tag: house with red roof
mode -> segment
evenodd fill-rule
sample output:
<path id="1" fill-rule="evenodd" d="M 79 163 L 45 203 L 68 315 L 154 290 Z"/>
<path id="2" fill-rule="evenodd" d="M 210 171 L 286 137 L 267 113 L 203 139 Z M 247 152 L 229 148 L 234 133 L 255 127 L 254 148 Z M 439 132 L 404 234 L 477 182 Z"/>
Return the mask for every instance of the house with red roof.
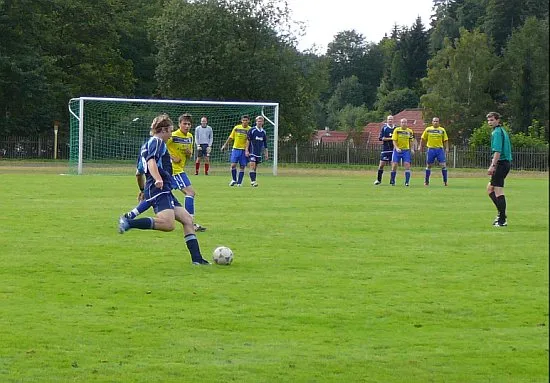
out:
<path id="1" fill-rule="evenodd" d="M 407 119 L 407 126 L 413 130 L 416 142 L 418 142 L 426 126 L 423 119 L 422 109 L 418 108 L 413 109 L 406 109 L 394 115 L 394 125 L 399 126 L 402 118 Z M 351 139 L 347 132 L 330 130 L 326 128 L 323 130 L 318 130 L 312 138 L 312 142 L 316 145 L 323 143 L 343 143 Z M 378 139 L 380 130 L 386 120 L 379 122 L 373 122 L 366 125 L 363 129 L 363 133 L 361 137 L 361 142 L 354 144 L 366 146 L 379 143 Z"/>
<path id="2" fill-rule="evenodd" d="M 331 131 L 328 127 L 323 130 L 318 130 L 312 138 L 312 142 L 316 145 L 323 143 L 340 143 L 348 141 L 348 133 L 343 131 Z"/>
<path id="3" fill-rule="evenodd" d="M 408 127 L 412 129 L 414 133 L 415 139 L 418 142 L 422 134 L 426 127 L 422 113 L 422 109 L 418 108 L 413 109 L 406 109 L 394 115 L 394 125 L 399 126 L 402 118 L 406 118 Z M 377 142 L 382 125 L 387 121 L 383 120 L 384 121 L 370 123 L 365 126 L 363 131 L 364 131 L 368 145 Z"/>

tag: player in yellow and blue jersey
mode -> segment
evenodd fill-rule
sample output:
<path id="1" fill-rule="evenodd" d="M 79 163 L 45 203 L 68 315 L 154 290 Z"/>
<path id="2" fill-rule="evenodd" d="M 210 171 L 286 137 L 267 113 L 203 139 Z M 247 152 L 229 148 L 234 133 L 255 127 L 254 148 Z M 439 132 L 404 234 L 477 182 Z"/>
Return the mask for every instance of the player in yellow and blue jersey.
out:
<path id="1" fill-rule="evenodd" d="M 221 147 L 221 151 L 224 151 L 228 144 L 233 140 L 233 147 L 230 158 L 231 166 L 231 173 L 232 179 L 229 184 L 229 186 L 241 186 L 244 176 L 244 170 L 248 162 L 245 152 L 248 134 L 250 127 L 249 125 L 250 119 L 248 115 L 243 115 L 241 118 L 241 124 L 235 126 L 226 141 Z M 237 177 L 237 164 L 239 164 L 239 168 L 238 179 Z"/>
<path id="2" fill-rule="evenodd" d="M 171 138 L 167 141 L 167 146 L 172 162 L 173 180 L 174 188 L 183 192 L 185 196 L 184 205 L 188 213 L 194 218 L 195 214 L 195 193 L 190 180 L 185 171 L 185 167 L 187 160 L 193 156 L 194 141 L 193 134 L 189 132 L 192 124 L 192 115 L 185 113 L 178 118 L 178 127 L 180 128 L 173 132 Z M 204 231 L 207 229 L 200 225 L 195 224 L 195 231 Z"/>
<path id="3" fill-rule="evenodd" d="M 392 168 L 390 182 L 391 186 L 395 186 L 396 170 L 401 159 L 405 168 L 405 186 L 409 186 L 411 173 L 410 169 L 411 161 L 411 156 L 414 152 L 413 144 L 414 142 L 414 133 L 411 129 L 407 127 L 407 119 L 404 118 L 400 120 L 401 126 L 394 129 L 392 135 L 394 146 L 392 157 Z"/>
<path id="4" fill-rule="evenodd" d="M 432 117 L 432 126 L 427 127 L 422 134 L 419 146 L 419 151 L 421 151 L 424 143 L 427 148 L 427 163 L 425 171 L 425 178 L 424 185 L 428 187 L 430 180 L 431 168 L 437 158 L 438 163 L 441 168 L 444 185 L 447 186 L 448 176 L 446 165 L 446 155 L 449 151 L 448 140 L 448 136 L 446 130 L 439 125 L 440 121 L 438 117 Z"/>

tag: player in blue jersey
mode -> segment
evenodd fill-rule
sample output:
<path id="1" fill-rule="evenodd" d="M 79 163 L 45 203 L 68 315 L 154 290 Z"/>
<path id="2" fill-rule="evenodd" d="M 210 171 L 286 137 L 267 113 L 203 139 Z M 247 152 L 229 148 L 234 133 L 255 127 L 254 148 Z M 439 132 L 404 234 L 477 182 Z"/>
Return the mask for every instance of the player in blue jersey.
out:
<path id="1" fill-rule="evenodd" d="M 170 231 L 174 230 L 176 220 L 182 224 L 186 244 L 191 256 L 192 263 L 198 265 L 209 265 L 210 263 L 203 258 L 200 252 L 198 241 L 196 237 L 192 218 L 182 206 L 172 193 L 172 172 L 170 158 L 166 145 L 172 134 L 173 124 L 170 118 L 163 113 L 155 118 L 151 126 L 152 136 L 142 148 L 140 159 L 145 173 L 144 199 L 150 202 L 156 214 L 155 218 L 148 218 L 129 219 L 122 215 L 119 220 L 119 230 L 121 234 L 131 229 Z"/>
<path id="2" fill-rule="evenodd" d="M 256 124 L 253 128 L 248 131 L 245 153 L 249 160 L 249 165 L 250 169 L 249 173 L 252 187 L 257 187 L 258 185 L 256 178 L 257 177 L 256 173 L 257 167 L 263 160 L 269 160 L 267 135 L 263 127 L 265 121 L 263 116 L 257 116 L 255 120 Z"/>
<path id="3" fill-rule="evenodd" d="M 393 150 L 394 149 L 392 136 L 395 126 L 393 123 L 393 115 L 388 115 L 386 122 L 381 128 L 378 140 L 382 142 L 382 148 L 377 176 L 377 180 L 374 181 L 374 185 L 379 185 L 382 181 L 383 170 L 385 165 L 390 163 L 392 158 Z"/>

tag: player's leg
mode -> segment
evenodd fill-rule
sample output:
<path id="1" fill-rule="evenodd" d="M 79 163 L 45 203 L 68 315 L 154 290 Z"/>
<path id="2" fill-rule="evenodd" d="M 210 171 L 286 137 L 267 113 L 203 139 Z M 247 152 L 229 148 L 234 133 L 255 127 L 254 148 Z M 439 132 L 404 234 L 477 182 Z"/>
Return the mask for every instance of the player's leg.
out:
<path id="1" fill-rule="evenodd" d="M 442 176 L 443 180 L 445 186 L 447 186 L 448 178 L 448 173 L 446 165 L 446 158 L 445 151 L 442 147 L 439 152 L 438 155 L 438 161 L 441 167 Z"/>
<path id="2" fill-rule="evenodd" d="M 257 159 L 258 158 L 253 155 L 250 156 L 249 169 L 249 175 L 252 187 L 257 187 L 258 185 L 256 181 L 256 176 L 257 176 L 256 172 L 257 166 Z"/>
<path id="3" fill-rule="evenodd" d="M 245 154 L 245 150 L 241 150 L 240 156 L 238 158 L 239 167 L 239 171 L 237 183 L 237 186 L 241 186 L 244 178 L 245 168 L 246 167 L 248 163 L 248 159 Z"/>
<path id="4" fill-rule="evenodd" d="M 410 182 L 411 174 L 411 150 L 407 150 L 402 152 L 403 163 L 405 170 L 404 174 L 405 176 L 405 186 L 409 186 Z"/>
<path id="5" fill-rule="evenodd" d="M 385 152 L 381 152 L 381 156 L 380 158 L 379 165 L 377 173 L 377 178 L 373 184 L 377 185 L 381 184 L 385 165 L 390 159 L 391 161 L 391 156 L 387 155 Z"/>
<path id="6" fill-rule="evenodd" d="M 427 186 L 429 185 L 431 173 L 431 168 L 434 162 L 434 154 L 432 148 L 428 148 L 427 150 L 426 157 L 426 163 L 425 176 L 424 185 Z"/>
<path id="7" fill-rule="evenodd" d="M 201 161 L 201 153 L 202 152 L 198 151 L 197 156 L 195 163 L 195 175 L 198 175 L 200 167 Z"/>
<path id="8" fill-rule="evenodd" d="M 395 185 L 396 176 L 397 172 L 398 161 L 396 155 L 394 159 L 394 157 L 392 157 L 391 171 L 390 176 L 390 185 Z"/>
<path id="9" fill-rule="evenodd" d="M 507 226 L 507 220 L 506 209 L 507 205 L 506 200 L 504 193 L 504 185 L 505 179 L 509 172 L 510 168 L 510 162 L 505 162 L 499 161 L 496 168 L 490 183 L 493 189 L 494 196 L 492 197 L 490 196 L 497 208 L 498 212 L 498 218 L 494 224 L 496 226 Z"/>
<path id="10" fill-rule="evenodd" d="M 405 162 L 405 159 L 403 163 L 405 169 L 404 173 L 405 177 L 405 186 L 409 186 L 410 182 L 411 174 L 411 163 L 409 162 Z"/>
<path id="11" fill-rule="evenodd" d="M 205 175 L 208 175 L 209 169 L 210 163 L 209 165 L 210 153 L 211 148 L 208 147 L 208 145 L 204 145 L 203 151 L 203 155 L 204 167 Z"/>
<path id="12" fill-rule="evenodd" d="M 231 160 L 230 158 L 231 166 L 231 175 L 232 179 L 230 183 L 229 182 L 229 186 L 233 186 L 237 184 L 237 163 L 239 159 L 238 154 L 239 154 L 237 149 L 233 149 L 231 153 Z"/>
<path id="13" fill-rule="evenodd" d="M 131 229 L 151 230 L 168 231 L 174 230 L 174 220 L 173 203 L 170 197 L 171 193 L 165 193 L 158 195 L 153 199 L 151 199 L 153 208 L 154 208 L 156 215 L 154 218 L 149 217 L 145 218 L 129 219 L 123 216 L 119 218 L 119 233 L 123 234 L 125 232 Z"/>
<path id="14" fill-rule="evenodd" d="M 184 233 L 184 239 L 192 260 L 193 264 L 198 265 L 206 265 L 211 264 L 203 258 L 201 254 L 199 244 L 195 232 L 192 218 L 188 212 L 178 203 L 180 202 L 175 202 L 174 212 L 176 220 L 182 224 Z"/>
<path id="15" fill-rule="evenodd" d="M 143 199 L 139 204 L 130 211 L 124 214 L 124 216 L 128 219 L 133 219 L 147 210 L 152 206 L 151 202 L 147 200 Z"/>

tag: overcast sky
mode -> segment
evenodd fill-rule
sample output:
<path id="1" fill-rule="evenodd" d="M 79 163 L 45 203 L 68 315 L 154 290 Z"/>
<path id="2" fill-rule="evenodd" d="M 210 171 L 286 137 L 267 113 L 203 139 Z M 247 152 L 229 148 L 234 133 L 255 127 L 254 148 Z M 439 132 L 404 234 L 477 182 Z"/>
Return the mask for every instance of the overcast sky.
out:
<path id="1" fill-rule="evenodd" d="M 306 23 L 306 35 L 300 39 L 298 46 L 300 50 L 308 49 L 314 44 L 320 48 L 321 53 L 325 53 L 327 46 L 338 32 L 354 29 L 363 35 L 366 41 L 378 43 L 385 33 L 390 34 L 394 24 L 403 25 L 410 27 L 419 15 L 427 30 L 429 25 L 433 2 L 432 0 L 293 0 L 287 0 L 292 13 L 292 18 L 297 21 L 302 21 Z"/>

